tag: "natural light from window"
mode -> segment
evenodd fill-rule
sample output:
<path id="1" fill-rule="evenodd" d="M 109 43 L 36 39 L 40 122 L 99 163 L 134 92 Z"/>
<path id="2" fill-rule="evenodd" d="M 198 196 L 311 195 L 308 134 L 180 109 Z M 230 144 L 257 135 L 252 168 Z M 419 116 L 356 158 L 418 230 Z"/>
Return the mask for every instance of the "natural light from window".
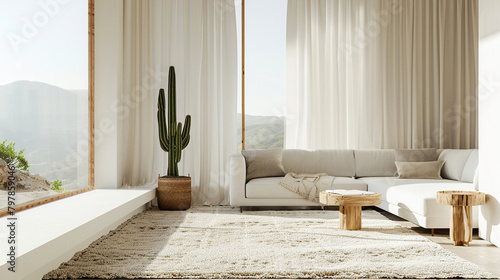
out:
<path id="1" fill-rule="evenodd" d="M 51 196 L 87 187 L 88 183 L 88 1 L 50 1 L 28 0 L 18 1 L 0 0 L 0 66 L 0 156 L 6 163 L 16 166 L 16 205 L 39 200 Z M 9 178 L 6 174 L 7 167 L 3 164 L 0 168 L 0 208 L 7 206 L 7 190 Z"/>
<path id="2" fill-rule="evenodd" d="M 286 77 L 286 22 L 287 0 L 246 0 L 245 5 L 245 149 L 266 149 L 283 147 L 284 135 L 284 129 Z"/>

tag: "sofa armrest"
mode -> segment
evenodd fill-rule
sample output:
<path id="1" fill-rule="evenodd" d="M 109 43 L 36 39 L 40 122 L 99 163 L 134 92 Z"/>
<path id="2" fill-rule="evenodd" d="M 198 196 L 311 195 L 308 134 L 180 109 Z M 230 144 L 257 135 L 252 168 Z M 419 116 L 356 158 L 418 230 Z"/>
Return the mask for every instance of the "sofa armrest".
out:
<path id="1" fill-rule="evenodd" d="M 245 158 L 240 154 L 234 154 L 230 156 L 230 169 L 229 173 L 230 175 L 229 186 L 230 206 L 241 206 L 241 204 L 246 197 L 245 193 L 246 181 L 246 165 Z"/>

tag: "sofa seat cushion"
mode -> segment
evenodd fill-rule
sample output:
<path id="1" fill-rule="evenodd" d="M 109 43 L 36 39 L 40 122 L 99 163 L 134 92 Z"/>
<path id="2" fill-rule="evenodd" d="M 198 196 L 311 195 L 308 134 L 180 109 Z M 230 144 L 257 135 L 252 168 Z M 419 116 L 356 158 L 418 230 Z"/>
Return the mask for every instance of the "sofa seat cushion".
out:
<path id="1" fill-rule="evenodd" d="M 279 184 L 280 180 L 284 177 L 268 177 L 266 178 L 257 178 L 250 181 L 246 184 L 246 198 L 278 199 L 288 199 L 292 198 L 299 199 L 304 199 L 301 196 L 286 189 Z M 333 189 L 365 190 L 367 190 L 367 183 L 348 177 L 335 177 L 333 184 Z"/>
<path id="2" fill-rule="evenodd" d="M 381 194 L 381 200 L 426 217 L 432 217 L 449 216 L 450 206 L 438 204 L 436 200 L 436 192 L 442 190 L 473 190 L 473 184 L 444 179 L 440 180 L 436 179 L 399 179 L 395 177 L 366 177 L 357 179 L 368 184 L 368 190 Z"/>

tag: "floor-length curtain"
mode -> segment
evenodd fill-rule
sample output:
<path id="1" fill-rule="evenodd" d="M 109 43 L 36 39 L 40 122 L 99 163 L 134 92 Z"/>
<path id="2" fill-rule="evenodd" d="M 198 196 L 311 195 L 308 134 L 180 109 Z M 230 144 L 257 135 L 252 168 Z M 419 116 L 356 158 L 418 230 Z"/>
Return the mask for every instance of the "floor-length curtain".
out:
<path id="1" fill-rule="evenodd" d="M 440 0 L 438 1 L 414 1 L 413 56 L 412 91 L 413 107 L 412 114 L 413 140 L 416 146 L 447 148 L 477 148 L 477 141 L 478 129 L 477 125 L 478 51 L 478 0 Z"/>
<path id="2" fill-rule="evenodd" d="M 152 33 L 152 23 L 150 19 L 152 13 L 150 1 L 124 1 L 123 10 L 123 84 L 123 92 L 118 93 L 117 109 L 119 145 L 118 150 L 123 161 L 118 164 L 122 168 L 119 173 L 123 174 L 122 182 L 123 186 L 131 186 L 150 185 L 154 184 L 161 169 L 160 163 L 161 159 L 161 149 L 158 143 L 156 112 L 156 106 L 158 90 L 163 81 L 159 67 L 159 63 L 153 60 Z"/>
<path id="3" fill-rule="evenodd" d="M 129 1 L 130 8 L 136 10 L 137 6 L 149 5 L 149 17 L 132 12 L 134 17 L 140 17 L 141 24 L 130 26 L 131 31 L 142 25 L 149 25 L 149 30 L 142 29 L 140 33 L 145 43 L 125 41 L 124 49 L 131 48 L 124 59 L 145 61 L 150 58 L 149 67 L 135 68 L 124 79 L 136 79 L 146 83 L 152 83 L 156 88 L 150 92 L 152 100 L 141 111 L 130 113 L 140 121 L 149 122 L 149 118 L 154 118 L 153 125 L 142 123 L 140 135 L 136 135 L 139 131 L 129 132 L 129 137 L 134 136 L 144 142 L 153 142 L 154 150 L 145 149 L 140 145 L 129 145 L 122 149 L 132 157 L 128 159 L 138 165 L 145 162 L 153 162 L 153 168 L 140 172 L 148 179 L 134 180 L 131 168 L 123 171 L 132 183 L 154 180 L 158 174 L 166 174 L 167 156 L 159 147 L 156 118 L 156 101 L 159 87 L 167 88 L 168 67 L 175 66 L 177 82 L 177 119 L 183 123 L 186 114 L 192 115 L 190 143 L 183 152 L 179 168 L 180 175 L 190 175 L 192 179 L 193 203 L 215 205 L 228 203 L 228 177 L 226 172 L 230 154 L 236 152 L 236 98 L 237 86 L 236 25 L 234 1 L 230 0 L 150 0 L 148 1 Z M 123 126 L 133 126 L 133 122 L 126 120 Z M 125 17 L 131 12 L 126 10 Z M 149 51 L 151 56 L 145 57 Z M 147 33 L 149 38 L 143 38 Z M 130 19 L 124 18 L 124 22 Z"/>
<path id="4" fill-rule="evenodd" d="M 287 105 L 286 148 L 411 148 L 426 147 L 449 148 L 475 148 L 477 144 L 477 107 L 475 102 L 477 73 L 477 1 L 443 0 L 436 1 L 390 0 L 289 0 L 287 20 Z"/>

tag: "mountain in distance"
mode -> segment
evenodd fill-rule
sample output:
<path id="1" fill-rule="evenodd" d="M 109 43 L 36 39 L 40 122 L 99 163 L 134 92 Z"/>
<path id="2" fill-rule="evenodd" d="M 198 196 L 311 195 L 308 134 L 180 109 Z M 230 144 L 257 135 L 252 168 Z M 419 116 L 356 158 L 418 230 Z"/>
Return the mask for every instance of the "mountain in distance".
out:
<path id="1" fill-rule="evenodd" d="M 84 90 L 67 90 L 51 85 L 39 82 L 25 81 L 17 81 L 9 84 L 0 86 L 0 141 L 16 142 L 16 150 L 25 149 L 24 155 L 30 164 L 30 173 L 46 177 L 49 181 L 62 180 L 64 188 L 73 189 L 87 186 L 88 162 L 87 145 L 79 145 L 86 150 L 77 151 L 79 144 L 88 140 L 88 93 Z"/>
<path id="2" fill-rule="evenodd" d="M 18 81 L 5 85 L 0 85 L 0 141 L 15 142 L 17 150 L 24 149 L 24 154 L 30 164 L 30 173 L 41 175 L 50 181 L 63 180 L 63 188 L 74 189 L 87 186 L 88 168 L 88 152 L 86 144 L 88 140 L 88 90 L 67 90 L 51 85 L 39 82 L 23 81 Z M 284 117 L 272 116 L 260 116 L 246 115 L 246 142 L 245 149 L 266 149 L 283 147 L 284 139 Z M 238 139 L 241 139 L 241 130 L 238 130 Z"/>
<path id="3" fill-rule="evenodd" d="M 262 149 L 283 148 L 284 142 L 284 132 L 285 118 L 276 116 L 261 116 L 245 115 L 245 149 Z M 240 143 L 241 135 L 241 128 L 238 131 L 238 140 Z M 237 116 L 241 119 L 241 113 Z"/>

